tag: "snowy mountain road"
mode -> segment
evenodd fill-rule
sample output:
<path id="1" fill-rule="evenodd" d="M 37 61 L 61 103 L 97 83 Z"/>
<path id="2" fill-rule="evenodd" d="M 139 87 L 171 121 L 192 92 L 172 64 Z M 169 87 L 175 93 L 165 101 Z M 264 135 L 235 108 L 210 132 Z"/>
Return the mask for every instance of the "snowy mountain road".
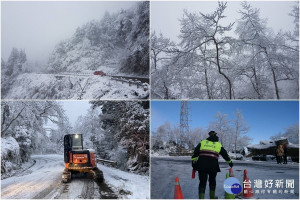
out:
<path id="1" fill-rule="evenodd" d="M 1 181 L 1 198 L 16 198 L 20 199 L 29 198 L 52 198 L 56 195 L 56 191 L 59 187 L 61 180 L 61 174 L 64 167 L 63 158 L 60 156 L 49 156 L 33 156 L 33 158 L 36 162 L 32 167 L 24 171 L 19 175 L 8 178 Z"/>
<path id="2" fill-rule="evenodd" d="M 5 179 L 1 181 L 1 198 L 6 199 L 14 198 L 15 199 L 40 199 L 44 198 L 49 199 L 72 199 L 76 198 L 91 199 L 96 198 L 98 199 L 104 196 L 107 198 L 114 198 L 116 197 L 110 188 L 104 183 L 98 186 L 91 177 L 83 175 L 76 175 L 73 180 L 69 183 L 65 184 L 61 181 L 62 172 L 64 168 L 63 156 L 59 155 L 36 155 L 31 157 L 37 162 L 33 166 L 28 169 L 23 171 L 21 174 Z"/>
<path id="3" fill-rule="evenodd" d="M 36 73 L 38 74 L 52 76 L 59 78 L 66 77 L 70 77 L 68 76 L 75 77 L 99 77 L 101 78 L 103 76 L 96 76 L 91 72 L 89 73 L 62 73 L 58 74 L 48 73 Z M 149 85 L 149 78 L 137 77 L 130 76 L 114 75 L 105 75 L 108 77 L 123 79 L 134 81 L 139 81 L 143 83 L 148 83 Z"/>
<path id="4" fill-rule="evenodd" d="M 118 169 L 98 164 L 98 168 L 103 171 L 105 181 L 102 183 L 96 183 L 89 174 L 74 174 L 70 183 L 62 183 L 62 174 L 64 167 L 63 155 L 48 154 L 46 155 L 34 155 L 30 157 L 35 160 L 35 164 L 29 168 L 24 170 L 20 173 L 11 177 L 1 180 L 1 198 L 4 199 L 113 199 L 122 198 L 126 199 L 130 198 L 135 199 L 149 199 L 149 176 L 145 175 L 139 175 L 122 171 Z"/>
<path id="5" fill-rule="evenodd" d="M 268 162 L 240 161 L 234 161 L 233 172 L 235 176 L 240 182 L 242 185 L 243 181 L 243 172 L 245 168 L 248 172 L 248 176 L 252 184 L 253 192 L 258 192 L 254 194 L 254 198 L 267 199 L 298 199 L 299 195 L 299 167 L 298 163 L 290 163 L 287 165 L 279 165 L 275 163 L 275 161 Z M 199 185 L 198 173 L 196 173 L 196 178 L 192 180 L 192 169 L 190 157 L 151 157 L 151 199 L 172 199 L 174 196 L 175 178 L 179 176 L 179 183 L 180 183 L 184 198 L 189 199 L 198 199 L 198 183 Z M 226 173 L 229 171 L 229 165 L 222 159 L 219 160 L 221 172 L 218 173 L 217 177 L 216 196 L 220 198 L 224 198 L 224 190 L 223 185 Z M 254 184 L 254 180 L 262 180 L 262 188 L 253 188 Z M 294 180 L 294 184 L 292 188 L 286 189 L 286 180 Z M 275 184 L 276 180 L 283 180 L 283 187 L 281 188 L 275 188 Z M 273 185 L 269 185 L 269 188 L 265 188 L 265 180 L 269 180 L 273 180 Z M 205 197 L 208 198 L 209 188 L 208 184 L 207 184 Z M 287 189 L 288 193 L 283 192 Z M 274 189 L 277 191 L 275 195 Z M 282 195 L 280 191 L 282 189 Z"/>

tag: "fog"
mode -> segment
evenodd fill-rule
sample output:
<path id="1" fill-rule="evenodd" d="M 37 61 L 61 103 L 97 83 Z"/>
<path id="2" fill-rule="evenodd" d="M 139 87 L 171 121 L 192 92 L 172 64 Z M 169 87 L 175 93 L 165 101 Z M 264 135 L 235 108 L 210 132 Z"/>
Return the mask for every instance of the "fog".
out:
<path id="1" fill-rule="evenodd" d="M 178 42 L 178 37 L 180 34 L 180 24 L 179 20 L 183 15 L 183 10 L 185 9 L 192 12 L 201 12 L 205 14 L 214 12 L 218 5 L 218 1 L 212 1 L 184 2 L 180 1 L 172 2 L 157 2 L 151 2 L 151 30 L 157 33 L 163 33 L 164 36 L 169 38 L 174 41 Z M 261 18 L 267 18 L 268 26 L 277 32 L 281 29 L 285 31 L 291 30 L 292 31 L 294 27 L 293 21 L 293 17 L 289 16 L 289 14 L 292 10 L 292 6 L 296 4 L 296 1 L 248 1 L 254 8 L 259 8 Z M 226 18 L 222 19 L 221 22 L 223 25 L 227 25 L 231 22 L 235 22 L 240 16 L 238 12 L 242 7 L 240 6 L 241 1 L 229 1 L 226 8 L 225 13 Z"/>
<path id="2" fill-rule="evenodd" d="M 72 2 L 68 1 L 64 2 L 51 2 L 1 2 L 1 51 L 1 57 L 6 62 L 13 47 L 20 49 L 25 49 L 26 54 L 29 61 L 33 62 L 37 61 L 41 63 L 46 63 L 49 55 L 56 45 L 61 41 L 70 38 L 75 31 L 77 27 L 81 26 L 91 20 L 97 20 L 101 19 L 105 12 L 114 13 L 122 9 L 126 9 L 131 7 L 136 3 L 132 1 L 128 2 L 123 1 L 119 2 L 115 1 L 109 2 Z"/>
<path id="3" fill-rule="evenodd" d="M 74 127 L 77 120 L 80 116 L 84 116 L 87 114 L 88 110 L 89 108 L 90 110 L 91 104 L 90 105 L 89 101 L 62 101 L 59 103 L 61 103 L 65 111 L 65 114 L 68 116 L 69 120 L 69 121 L 73 127 Z"/>

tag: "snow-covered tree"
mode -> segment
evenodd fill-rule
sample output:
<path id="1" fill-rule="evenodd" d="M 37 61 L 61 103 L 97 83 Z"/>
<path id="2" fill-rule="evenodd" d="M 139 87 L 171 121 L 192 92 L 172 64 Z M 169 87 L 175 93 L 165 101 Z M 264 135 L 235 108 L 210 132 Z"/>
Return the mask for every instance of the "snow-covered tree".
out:
<path id="1" fill-rule="evenodd" d="M 235 114 L 235 117 L 233 121 L 234 139 L 234 152 L 236 153 L 238 149 L 237 149 L 238 147 L 242 148 L 244 146 L 240 146 L 239 141 L 245 133 L 246 134 L 249 130 L 249 128 L 240 110 L 237 110 Z"/>
<path id="2" fill-rule="evenodd" d="M 182 135 L 178 126 L 173 125 L 169 122 L 165 122 L 165 123 L 157 127 L 157 129 L 151 133 L 151 140 L 152 150 L 155 152 L 159 152 L 164 154 L 162 155 L 166 155 L 169 153 L 179 153 L 187 151 L 193 151 L 195 146 L 197 146 L 201 140 L 205 139 L 207 136 L 207 131 L 204 130 L 200 127 L 190 130 L 190 132 L 185 135 Z"/>
<path id="3" fill-rule="evenodd" d="M 279 133 L 276 135 L 271 137 L 272 140 L 275 140 L 283 138 L 287 138 L 290 143 L 295 144 L 299 144 L 299 123 L 294 123 L 296 124 L 293 124 L 286 128 L 286 129 L 284 133 Z"/>
<path id="4" fill-rule="evenodd" d="M 227 114 L 223 114 L 220 112 L 218 112 L 215 116 L 215 121 L 210 122 L 209 127 L 210 130 L 213 130 L 218 133 L 217 134 L 219 138 L 219 140 L 226 150 L 231 150 L 235 147 L 232 145 L 234 142 L 233 137 L 233 133 L 230 121 Z"/>
<path id="5" fill-rule="evenodd" d="M 141 102 L 127 102 L 121 101 L 117 102 L 111 101 L 105 102 L 92 102 L 93 106 L 92 109 L 101 108 L 98 114 L 99 118 L 96 122 L 98 122 L 102 130 L 100 133 L 101 137 L 97 138 L 97 143 L 95 143 L 98 155 L 105 159 L 117 159 L 119 169 L 127 170 L 138 173 L 148 173 L 149 167 L 149 101 Z"/>
<path id="6" fill-rule="evenodd" d="M 45 125 L 49 122 L 53 123 L 61 127 L 67 120 L 63 110 L 58 102 L 50 101 L 39 102 L 39 101 L 28 102 L 24 101 L 1 101 L 1 138 L 13 137 L 18 143 L 20 148 L 20 155 L 23 162 L 28 161 L 30 156 L 33 151 L 39 152 L 43 152 L 43 149 L 47 149 L 51 144 L 49 138 L 47 138 L 46 132 Z M 36 138 L 42 139 L 47 142 L 43 143 Z"/>
<path id="7" fill-rule="evenodd" d="M 229 23 L 228 25 L 222 25 L 220 21 L 226 17 L 224 13 L 228 3 L 218 2 L 218 7 L 212 14 L 194 13 L 189 13 L 186 9 L 184 12 L 184 17 L 180 20 L 181 24 L 181 36 L 180 34 L 182 49 L 183 47 L 183 54 L 193 52 L 202 51 L 206 51 L 208 55 L 206 58 L 206 61 L 214 65 L 216 69 L 219 74 L 227 83 L 227 88 L 224 88 L 227 92 L 226 98 L 233 99 L 233 84 L 232 77 L 230 77 L 230 70 L 232 67 L 228 59 L 228 44 L 230 44 L 231 40 L 230 36 L 226 36 L 226 33 L 232 29 L 233 23 Z"/>
<path id="8" fill-rule="evenodd" d="M 299 30 L 299 14 L 298 3 L 294 7 L 290 14 L 294 19 L 295 28 L 293 32 L 281 31 L 275 33 L 272 29 L 268 27 L 267 20 L 260 17 L 260 10 L 252 7 L 248 2 L 241 3 L 240 17 L 237 21 L 233 22 L 224 23 L 225 13 L 227 6 L 226 2 L 219 2 L 216 10 L 208 15 L 200 12 L 194 13 L 187 10 L 183 10 L 183 16 L 180 20 L 180 43 L 171 48 L 166 47 L 170 41 L 162 37 L 158 37 L 154 33 L 151 37 L 151 58 L 152 72 L 151 70 L 152 96 L 155 99 L 169 99 L 178 98 L 201 99 L 261 99 L 286 98 L 290 99 L 298 98 L 299 56 Z M 231 33 L 234 27 L 236 35 Z"/>
<path id="9" fill-rule="evenodd" d="M 149 23 L 150 25 L 149 16 L 149 1 L 144 1 L 142 2 L 138 2 L 136 8 L 134 12 L 134 18 L 132 19 L 133 23 L 132 28 L 127 38 L 129 43 L 126 45 L 130 52 L 127 57 L 123 58 L 122 62 L 122 66 L 121 70 L 124 72 L 132 72 L 142 74 L 149 74 Z"/>
<path id="10" fill-rule="evenodd" d="M 296 64 L 291 62 L 287 55 L 287 49 L 281 49 L 286 43 L 282 33 L 274 36 L 274 34 L 267 26 L 266 20 L 261 19 L 259 15 L 259 10 L 254 8 L 246 2 L 241 3 L 243 10 L 240 10 L 241 18 L 238 22 L 238 25 L 236 31 L 238 34 L 243 48 L 247 48 L 250 55 L 247 62 L 249 64 L 245 66 L 243 75 L 247 76 L 250 80 L 253 88 L 258 98 L 263 98 L 263 96 L 270 87 L 268 82 L 272 82 L 276 98 L 280 100 L 280 94 L 279 81 L 294 80 L 298 77 L 293 76 L 297 70 L 294 70 L 293 65 Z M 242 56 L 248 55 L 245 51 Z"/>
<path id="11" fill-rule="evenodd" d="M 80 116 L 75 123 L 74 132 L 77 133 L 83 134 L 83 146 L 86 148 L 90 148 L 97 149 L 98 144 L 99 146 L 99 141 L 103 140 L 104 135 L 104 131 L 101 126 L 100 118 L 100 114 L 102 113 L 101 109 L 98 107 L 94 109 L 90 108 L 85 116 Z"/>
<path id="12" fill-rule="evenodd" d="M 126 10 L 122 9 L 119 13 L 113 13 L 105 12 L 104 16 L 99 20 L 93 20 L 76 29 L 75 33 L 70 39 L 60 42 L 55 48 L 49 58 L 48 63 L 48 70 L 51 72 L 74 71 L 91 70 L 96 70 L 99 66 L 104 65 L 116 68 L 116 64 L 119 70 L 126 73 L 133 73 L 147 75 L 149 71 L 149 2 L 145 1 L 146 2 L 137 2 L 135 6 Z"/>
<path id="13" fill-rule="evenodd" d="M 163 54 L 167 54 L 167 53 L 172 51 L 172 49 L 170 49 L 175 47 L 175 43 L 170 40 L 169 38 L 165 38 L 161 32 L 158 37 L 154 31 L 151 35 L 151 56 L 152 66 L 153 66 L 152 70 L 157 70 L 158 66 L 158 63 L 163 60 L 170 59 L 169 57 L 166 57 L 166 55 L 160 55 Z"/>

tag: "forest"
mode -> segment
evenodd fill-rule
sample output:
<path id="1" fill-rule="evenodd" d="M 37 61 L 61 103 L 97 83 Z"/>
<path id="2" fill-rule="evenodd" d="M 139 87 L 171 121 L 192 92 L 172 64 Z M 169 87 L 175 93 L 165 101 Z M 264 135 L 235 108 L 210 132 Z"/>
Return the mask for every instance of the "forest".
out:
<path id="1" fill-rule="evenodd" d="M 71 38 L 63 40 L 56 45 L 49 57 L 47 64 L 43 65 L 31 60 L 27 57 L 25 49 L 13 47 L 7 61 L 1 59 L 1 88 L 2 98 L 4 98 L 15 89 L 21 91 L 30 90 L 31 96 L 25 98 L 31 98 L 34 96 L 39 95 L 38 99 L 66 99 L 71 98 L 71 94 L 76 92 L 75 90 L 82 88 L 85 83 L 80 77 L 73 80 L 68 79 L 64 80 L 62 86 L 53 76 L 53 80 L 49 80 L 49 75 L 44 83 L 46 88 L 40 90 L 39 83 L 35 83 L 32 79 L 39 79 L 40 75 L 34 77 L 33 73 L 58 74 L 66 72 L 70 72 L 74 73 L 88 70 L 93 71 L 98 70 L 102 66 L 114 75 L 122 74 L 136 76 L 149 77 L 149 2 L 137 2 L 136 5 L 129 9 L 124 9 L 114 13 L 106 12 L 101 19 L 93 20 L 77 28 Z M 32 87 L 24 89 L 25 85 L 35 84 L 37 87 L 31 91 Z M 24 97 L 16 97 L 10 94 L 9 99 L 13 98 L 24 99 Z M 62 96 L 56 94 L 63 90 Z M 98 99 L 89 97 L 87 99 Z M 64 85 L 69 85 L 66 89 Z M 18 96 L 18 92 L 13 92 Z M 67 90 L 71 91 L 70 95 L 69 94 Z M 52 94 L 48 93 L 53 90 Z"/>
<path id="2" fill-rule="evenodd" d="M 192 12 L 184 10 L 180 19 L 180 34 L 178 38 L 180 42 L 178 44 L 166 37 L 161 33 L 151 32 L 151 61 L 152 99 L 298 99 L 299 95 L 299 17 L 299 5 L 297 4 L 291 9 L 289 14 L 294 26 L 294 31 L 289 31 L 281 30 L 276 32 L 268 26 L 267 19 L 262 18 L 260 10 L 254 7 L 249 2 L 242 2 L 238 11 L 239 17 L 236 21 L 228 21 L 225 12 L 227 8 L 227 2 L 216 2 L 216 9 L 210 13 Z"/>
<path id="3" fill-rule="evenodd" d="M 152 130 L 151 137 L 151 145 L 152 155 L 157 156 L 167 156 L 171 153 L 191 153 L 201 140 L 208 138 L 208 131 L 214 130 L 217 134 L 222 145 L 228 152 L 235 153 L 239 153 L 243 152 L 244 148 L 251 144 L 253 144 L 252 139 L 248 134 L 249 130 L 251 129 L 243 115 L 241 110 L 236 110 L 233 117 L 227 114 L 219 112 L 218 111 L 214 117 L 214 120 L 210 121 L 207 128 L 199 127 L 192 129 L 186 134 L 180 132 L 180 127 L 175 125 L 168 122 L 165 122 L 161 125 L 155 130 Z M 284 132 L 273 133 L 273 136 L 270 137 L 270 141 L 273 141 L 285 138 L 289 141 L 290 144 L 299 144 L 299 123 L 295 123 L 285 128 Z"/>
<path id="4" fill-rule="evenodd" d="M 32 163 L 31 154 L 58 154 L 63 155 L 63 138 L 65 134 L 83 133 L 84 148 L 94 148 L 99 158 L 116 161 L 119 169 L 141 174 L 149 174 L 149 102 L 136 102 L 126 101 L 114 102 L 116 101 L 90 102 L 91 106 L 86 115 L 79 117 L 74 128 L 70 123 L 63 106 L 59 102 L 53 101 L 1 101 L 1 169 L 2 177 L 10 176 L 10 174 Z"/>
<path id="5" fill-rule="evenodd" d="M 193 152 L 194 148 L 198 145 L 201 140 L 208 138 L 208 133 L 211 129 L 218 133 L 219 140 L 225 149 L 229 151 L 239 152 L 246 146 L 251 143 L 252 140 L 247 134 L 250 128 L 241 111 L 237 109 L 234 114 L 234 118 L 230 120 L 230 115 L 219 112 L 218 111 L 214 117 L 214 120 L 209 123 L 208 128 L 199 127 L 192 129 L 187 133 L 181 133 L 179 127 L 175 125 L 171 125 L 168 121 L 158 127 L 157 130 L 153 131 L 152 130 L 151 141 L 152 150 L 159 155 L 164 154 L 180 152 Z"/>

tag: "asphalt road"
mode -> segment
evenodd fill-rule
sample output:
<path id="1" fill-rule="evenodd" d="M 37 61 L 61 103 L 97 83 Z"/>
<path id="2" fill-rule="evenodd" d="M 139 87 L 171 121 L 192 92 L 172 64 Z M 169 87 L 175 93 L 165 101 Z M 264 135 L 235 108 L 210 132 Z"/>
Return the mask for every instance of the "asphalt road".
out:
<path id="1" fill-rule="evenodd" d="M 265 199 L 299 199 L 299 163 L 290 163 L 287 165 L 279 165 L 273 162 L 272 163 L 268 162 L 238 161 L 233 161 L 234 165 L 233 170 L 235 177 L 240 181 L 241 185 L 243 181 L 243 172 L 245 168 L 248 172 L 248 176 L 252 184 L 253 193 L 254 191 L 259 189 L 259 193 L 254 194 L 254 198 Z M 175 178 L 179 176 L 179 182 L 185 199 L 198 199 L 198 188 L 199 180 L 196 173 L 196 179 L 191 179 L 192 171 L 190 157 L 151 157 L 151 199 L 174 199 Z M 223 185 L 226 174 L 229 170 L 228 164 L 224 161 L 219 161 L 220 165 L 221 171 L 217 176 L 217 180 L 216 195 L 219 199 L 224 198 L 224 190 Z M 279 194 L 279 189 L 274 188 L 276 179 L 283 179 L 284 183 L 284 190 L 286 185 L 286 179 L 294 179 L 294 194 L 291 193 L 287 194 Z M 253 182 L 258 179 L 262 179 L 264 188 L 264 181 L 268 179 L 273 179 L 272 189 L 270 194 L 267 193 L 267 189 L 265 189 L 265 194 L 261 193 L 263 189 L 253 188 Z M 207 183 L 205 198 L 209 198 L 209 188 Z M 277 190 L 278 194 L 272 194 L 275 189 Z"/>

